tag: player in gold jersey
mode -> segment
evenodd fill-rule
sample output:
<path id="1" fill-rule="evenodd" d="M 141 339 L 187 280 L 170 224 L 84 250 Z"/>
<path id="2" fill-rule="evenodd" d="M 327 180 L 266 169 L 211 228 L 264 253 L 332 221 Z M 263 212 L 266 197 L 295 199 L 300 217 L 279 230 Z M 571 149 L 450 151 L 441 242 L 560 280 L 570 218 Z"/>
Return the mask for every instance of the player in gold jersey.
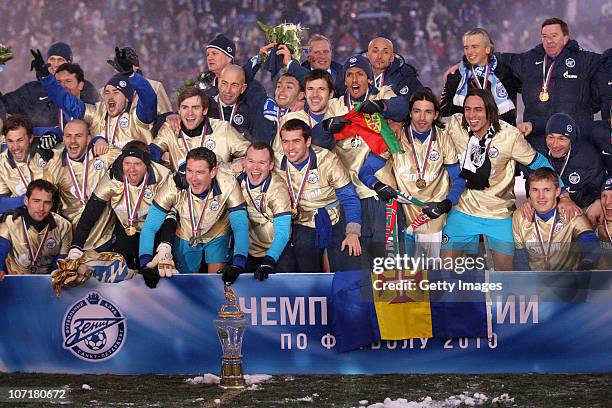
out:
<path id="1" fill-rule="evenodd" d="M 529 175 L 529 202 L 535 210 L 533 218 L 527 221 L 522 215 L 520 210 L 515 211 L 512 222 L 512 226 L 516 249 L 514 270 L 560 270 L 564 271 L 592 269 L 599 259 L 599 240 L 593 232 L 590 223 L 585 215 L 580 215 L 568 221 L 558 210 L 557 200 L 561 192 L 558 175 L 555 171 L 549 168 L 541 168 Z"/>
<path id="2" fill-rule="evenodd" d="M 64 149 L 50 160 L 43 173 L 43 178 L 49 181 L 58 188 L 60 197 L 60 206 L 59 213 L 73 224 L 75 230 L 86 204 L 98 183 L 107 173 L 110 167 L 117 157 L 121 154 L 121 150 L 111 146 L 107 154 L 95 155 L 87 124 L 78 118 L 67 122 L 64 128 Z M 105 211 L 101 215 L 83 249 L 88 250 L 95 249 L 110 240 L 113 228 L 113 222 L 110 211 Z"/>
<path id="3" fill-rule="evenodd" d="M 90 235 L 95 232 L 94 226 L 105 212 L 111 212 L 114 220 L 113 238 L 99 250 L 116 252 L 123 255 L 129 267 L 136 270 L 138 266 L 138 242 L 140 232 L 154 197 L 159 187 L 169 175 L 169 171 L 164 167 L 151 162 L 147 147 L 143 142 L 133 141 L 125 145 L 121 154 L 113 164 L 109 173 L 100 180 L 87 203 L 75 231 L 73 243 L 69 255 L 69 259 L 77 259 L 81 257 L 85 244 L 90 239 L 94 239 Z"/>
<path id="4" fill-rule="evenodd" d="M 0 213 L 23 205 L 23 197 L 29 183 L 34 180 L 42 177 L 44 167 L 53 155 L 52 151 L 40 149 L 32 133 L 32 123 L 24 116 L 16 115 L 7 119 L 4 124 L 4 138 L 8 148 L 0 154 Z"/>
<path id="5" fill-rule="evenodd" d="M 162 126 L 150 147 L 152 159 L 160 163 L 163 152 L 168 152 L 170 157 L 170 166 L 173 171 L 178 171 L 179 167 L 185 162 L 185 158 L 188 152 L 197 147 L 205 147 L 216 154 L 219 162 L 228 163 L 234 158 L 243 157 L 250 143 L 227 121 L 209 118 L 207 114 L 209 109 L 208 100 L 204 91 L 193 87 L 189 87 L 180 92 L 178 97 L 180 129 L 175 130 L 172 120 L 167 120 Z"/>
<path id="6" fill-rule="evenodd" d="M 257 140 L 249 148 L 246 155 L 243 173 L 237 178 L 246 202 L 247 213 L 249 220 L 249 254 L 245 271 L 254 273 L 254 277 L 260 280 L 266 279 L 270 273 L 275 272 L 277 262 L 289 239 L 291 227 L 291 202 L 285 182 L 279 174 L 273 171 L 274 165 L 274 153 L 269 144 Z"/>
<path id="7" fill-rule="evenodd" d="M 37 75 L 50 99 L 60 107 L 69 117 L 82 119 L 90 125 L 92 135 L 102 135 L 107 143 L 121 148 L 128 142 L 132 140 L 139 140 L 149 144 L 152 140 L 152 136 L 148 126 L 155 120 L 157 113 L 157 97 L 152 87 L 143 76 L 133 70 L 133 66 L 126 56 L 117 49 L 116 62 L 123 69 L 122 73 L 114 75 L 107 83 L 104 88 L 103 101 L 92 105 L 85 103 L 71 94 L 58 84 L 54 76 L 49 74 L 48 70 L 40 56 L 35 58 L 31 65 L 37 69 Z M 137 103 L 132 103 L 134 92 L 138 95 Z"/>
<path id="8" fill-rule="evenodd" d="M 7 274 L 46 274 L 51 272 L 55 267 L 57 260 L 66 257 L 72 235 L 71 226 L 69 222 L 57 214 L 53 213 L 52 209 L 57 206 L 57 189 L 47 181 L 39 179 L 29 183 L 26 194 L 25 206 L 18 208 L 11 214 L 6 214 L 4 219 L 0 226 L 0 281 Z"/>

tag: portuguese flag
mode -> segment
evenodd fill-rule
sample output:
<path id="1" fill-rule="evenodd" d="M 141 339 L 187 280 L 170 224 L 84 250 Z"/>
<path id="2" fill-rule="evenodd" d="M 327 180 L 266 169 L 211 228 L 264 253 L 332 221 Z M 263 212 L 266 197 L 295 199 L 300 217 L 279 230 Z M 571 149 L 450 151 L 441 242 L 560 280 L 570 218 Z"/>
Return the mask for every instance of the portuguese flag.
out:
<path id="1" fill-rule="evenodd" d="M 363 139 L 373 153 L 380 155 L 388 150 L 392 154 L 398 152 L 402 152 L 400 145 L 394 133 L 386 122 L 378 112 L 372 115 L 361 113 L 359 104 L 355 109 L 344 115 L 344 119 L 349 120 L 351 123 L 344 126 L 342 131 L 334 134 L 335 140 L 341 140 L 358 136 Z"/>

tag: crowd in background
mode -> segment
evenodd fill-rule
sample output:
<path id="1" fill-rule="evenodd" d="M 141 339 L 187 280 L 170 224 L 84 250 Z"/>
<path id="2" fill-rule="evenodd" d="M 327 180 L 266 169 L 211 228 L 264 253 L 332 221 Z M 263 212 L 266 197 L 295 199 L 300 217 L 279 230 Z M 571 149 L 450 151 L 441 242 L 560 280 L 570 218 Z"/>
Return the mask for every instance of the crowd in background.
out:
<path id="1" fill-rule="evenodd" d="M 114 72 L 110 65 L 100 63 L 100 55 L 112 58 L 115 45 L 135 47 L 146 75 L 163 82 L 168 92 L 173 92 L 186 80 L 194 77 L 205 68 L 204 47 L 219 31 L 229 35 L 237 45 L 236 62 L 242 63 L 257 53 L 265 41 L 256 23 L 258 19 L 267 24 L 286 22 L 300 23 L 309 29 L 309 34 L 321 33 L 331 39 L 334 46 L 334 59 L 342 63 L 347 57 L 366 49 L 368 40 L 382 34 L 394 41 L 396 52 L 418 69 L 421 82 L 429 84 L 435 92 L 441 91 L 443 83 L 442 75 L 448 66 L 460 60 L 462 53 L 462 33 L 473 27 L 487 27 L 496 42 L 496 50 L 522 53 L 540 42 L 539 26 L 545 18 L 554 15 L 565 19 L 571 26 L 570 36 L 578 40 L 583 48 L 602 52 L 600 38 L 610 38 L 612 30 L 612 0 L 590 0 L 588 6 L 576 0 L 518 0 L 507 2 L 492 0 L 477 2 L 462 0 L 439 1 L 435 0 L 359 1 L 290 0 L 280 1 L 258 0 L 183 0 L 175 1 L 153 0 L 94 0 L 86 2 L 74 0 L 53 1 L 45 0 L 26 0 L 21 2 L 4 2 L 0 7 L 3 23 L 0 27 L 0 42 L 12 46 L 15 57 L 9 64 L 8 71 L 0 75 L 0 89 L 7 91 L 35 78 L 28 69 L 31 58 L 29 48 L 45 50 L 52 42 L 65 41 L 71 45 L 77 62 L 83 66 L 87 79 L 97 85 L 103 84 Z"/>

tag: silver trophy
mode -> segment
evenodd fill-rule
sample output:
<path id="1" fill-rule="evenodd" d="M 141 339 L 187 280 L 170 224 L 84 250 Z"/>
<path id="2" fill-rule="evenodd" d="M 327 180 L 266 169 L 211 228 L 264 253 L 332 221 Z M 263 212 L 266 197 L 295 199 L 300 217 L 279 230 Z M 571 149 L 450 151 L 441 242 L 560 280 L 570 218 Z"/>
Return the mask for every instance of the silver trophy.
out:
<path id="1" fill-rule="evenodd" d="M 213 322 L 217 332 L 221 345 L 223 354 L 221 372 L 221 378 L 219 387 L 223 389 L 241 389 L 246 387 L 246 383 L 243 376 L 242 357 L 241 351 L 243 338 L 248 322 L 238 305 L 236 296 L 233 290 L 226 284 L 224 287 L 226 302 L 222 305 L 217 318 Z"/>

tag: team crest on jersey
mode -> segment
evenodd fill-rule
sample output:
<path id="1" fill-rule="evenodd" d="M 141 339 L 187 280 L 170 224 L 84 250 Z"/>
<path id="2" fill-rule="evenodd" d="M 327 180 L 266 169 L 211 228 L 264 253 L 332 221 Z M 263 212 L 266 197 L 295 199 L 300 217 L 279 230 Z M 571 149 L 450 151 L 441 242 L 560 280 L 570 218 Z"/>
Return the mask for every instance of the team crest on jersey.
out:
<path id="1" fill-rule="evenodd" d="M 262 197 L 261 195 L 257 197 L 253 200 L 253 201 L 256 208 L 257 209 L 260 211 L 262 210 L 261 207 Z"/>
<path id="2" fill-rule="evenodd" d="M 565 225 L 564 225 L 563 221 L 560 220 L 556 225 L 554 229 L 554 233 L 558 233 L 563 229 Z"/>
<path id="3" fill-rule="evenodd" d="M 568 68 L 573 68 L 575 65 L 575 61 L 574 59 L 570 57 L 565 60 L 565 63 Z"/>
<path id="4" fill-rule="evenodd" d="M 508 96 L 507 92 L 505 88 L 501 82 L 498 82 L 495 88 L 495 91 L 498 97 L 501 98 L 507 98 Z"/>
<path id="5" fill-rule="evenodd" d="M 219 211 L 220 207 L 221 207 L 219 201 L 215 198 L 213 198 L 209 205 L 210 210 L 215 211 Z"/>
<path id="6" fill-rule="evenodd" d="M 449 241 L 449 236 L 446 234 L 442 234 L 441 243 L 444 244 L 448 243 Z"/>
<path id="7" fill-rule="evenodd" d="M 206 148 L 210 150 L 214 150 L 216 146 L 216 142 L 214 140 L 210 139 L 206 139 L 203 145 Z"/>
<path id="8" fill-rule="evenodd" d="M 581 178 L 578 172 L 572 172 L 568 177 L 569 182 L 572 184 L 576 184 L 580 182 Z"/>
<path id="9" fill-rule="evenodd" d="M 56 248 L 58 243 L 57 242 L 53 237 L 49 237 L 47 241 L 46 240 L 46 245 L 47 249 L 52 249 Z"/>
<path id="10" fill-rule="evenodd" d="M 129 118 L 125 116 L 122 116 L 119 120 L 119 126 L 124 129 L 128 127 L 129 125 Z"/>
<path id="11" fill-rule="evenodd" d="M 63 348 L 70 351 L 79 359 L 90 362 L 97 362 L 109 359 L 120 350 L 125 341 L 127 330 L 127 321 L 117 306 L 113 304 L 108 300 L 103 298 L 96 292 L 90 292 L 87 296 L 74 303 L 67 311 L 62 322 Z"/>
<path id="12" fill-rule="evenodd" d="M 44 167 L 47 163 L 47 161 L 46 161 L 41 157 L 40 156 L 37 162 L 37 166 L 40 167 Z"/>
<path id="13" fill-rule="evenodd" d="M 496 148 L 495 147 L 491 147 L 488 154 L 490 158 L 494 158 L 498 157 L 499 154 L 499 150 Z"/>
<path id="14" fill-rule="evenodd" d="M 437 150 L 433 149 L 430 153 L 429 156 L 429 160 L 431 161 L 435 161 L 439 160 L 440 156 L 439 152 Z"/>
<path id="15" fill-rule="evenodd" d="M 148 187 L 147 187 L 144 192 L 144 197 L 147 199 L 151 199 L 153 196 L 153 191 Z"/>
<path id="16" fill-rule="evenodd" d="M 410 89 L 408 85 L 407 85 L 403 87 L 399 90 L 399 92 L 401 95 L 405 95 L 408 94 L 408 93 Z"/>
<path id="17" fill-rule="evenodd" d="M 362 143 L 362 140 L 360 136 L 356 135 L 351 139 L 350 146 L 351 144 L 351 148 L 355 148 L 359 147 Z"/>
<path id="18" fill-rule="evenodd" d="M 234 116 L 233 121 L 236 125 L 242 125 L 244 122 L 244 118 L 242 114 L 238 114 Z"/>
<path id="19" fill-rule="evenodd" d="M 310 171 L 307 177 L 307 182 L 311 184 L 315 184 L 319 181 L 319 177 L 317 171 L 315 170 L 310 170 Z"/>
<path id="20" fill-rule="evenodd" d="M 104 161 L 100 159 L 95 159 L 93 163 L 93 165 L 94 169 L 98 171 L 103 170 L 105 166 L 104 165 Z"/>

